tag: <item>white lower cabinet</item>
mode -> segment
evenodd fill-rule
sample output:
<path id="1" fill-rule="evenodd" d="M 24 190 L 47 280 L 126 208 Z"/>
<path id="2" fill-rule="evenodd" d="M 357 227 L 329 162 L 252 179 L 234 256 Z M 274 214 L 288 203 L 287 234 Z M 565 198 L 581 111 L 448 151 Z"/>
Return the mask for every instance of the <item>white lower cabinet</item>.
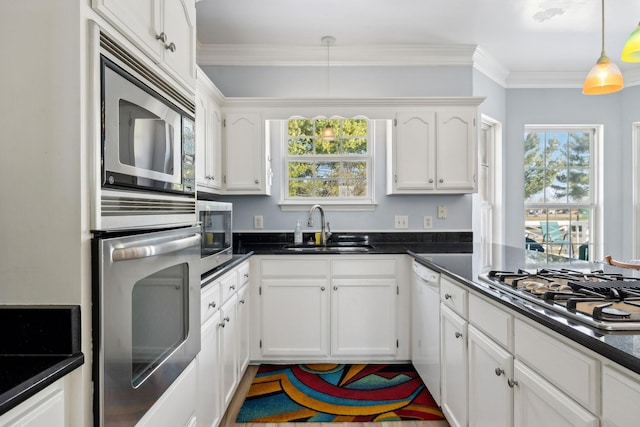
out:
<path id="1" fill-rule="evenodd" d="M 470 324 L 468 332 L 469 382 L 469 427 L 509 427 L 513 425 L 513 392 L 511 387 L 513 376 L 513 356 L 476 328 Z"/>
<path id="2" fill-rule="evenodd" d="M 585 409 L 531 369 L 521 361 L 517 360 L 514 363 L 514 427 L 537 427 L 542 426 L 565 427 L 596 427 L 600 425 L 597 417 Z"/>
<path id="3" fill-rule="evenodd" d="M 621 367 L 617 367 L 604 365 L 602 375 L 602 427 L 622 427 L 638 425 L 640 421 L 640 376 Z"/>
<path id="4" fill-rule="evenodd" d="M 245 261 L 237 267 L 203 286 L 201 306 L 201 350 L 197 359 L 197 426 L 217 427 L 233 396 L 249 362 L 249 326 L 248 319 L 250 307 L 249 296 L 247 292 L 249 279 L 249 262 Z"/>
<path id="5" fill-rule="evenodd" d="M 329 295 L 329 279 L 263 279 L 261 287 L 261 347 L 263 356 L 290 357 L 324 357 L 328 355 Z"/>
<path id="6" fill-rule="evenodd" d="M 398 311 L 399 286 L 397 276 L 397 260 L 392 257 L 381 258 L 372 255 L 358 256 L 339 256 L 301 255 L 294 258 L 276 257 L 264 257 L 259 260 L 261 278 L 257 295 L 260 300 L 257 321 L 251 322 L 260 329 L 258 358 L 265 360 L 295 360 L 362 359 L 395 360 L 399 353 L 399 342 L 403 341 L 402 357 L 407 359 L 409 337 L 399 339 L 399 322 L 402 317 L 404 331 L 408 331 L 409 313 L 403 311 L 402 316 Z M 408 295 L 403 295 L 408 304 Z"/>
<path id="7" fill-rule="evenodd" d="M 467 322 L 443 303 L 441 307 L 441 401 L 442 409 L 450 425 L 454 427 L 466 427 L 468 423 L 468 369 Z"/>
<path id="8" fill-rule="evenodd" d="M 5 427 L 63 427 L 68 425 L 65 414 L 65 398 L 64 379 L 60 379 L 12 409 L 0 416 L 0 426 Z"/>
<path id="9" fill-rule="evenodd" d="M 196 417 L 197 395 L 197 362 L 194 360 L 180 375 L 169 388 L 149 410 L 144 416 L 136 425 L 136 427 L 181 426 L 192 426 L 195 422 Z"/>
<path id="10" fill-rule="evenodd" d="M 222 416 L 222 410 L 221 385 L 219 381 L 221 369 L 220 362 L 220 331 L 221 329 L 220 312 L 216 311 L 202 326 L 201 335 L 201 350 L 198 357 L 198 390 L 197 413 L 198 425 L 206 427 L 218 426 Z"/>
<path id="11" fill-rule="evenodd" d="M 396 321 L 397 293 L 396 279 L 333 279 L 331 283 L 331 354 L 337 356 L 364 356 L 379 355 L 395 356 L 397 345 Z"/>

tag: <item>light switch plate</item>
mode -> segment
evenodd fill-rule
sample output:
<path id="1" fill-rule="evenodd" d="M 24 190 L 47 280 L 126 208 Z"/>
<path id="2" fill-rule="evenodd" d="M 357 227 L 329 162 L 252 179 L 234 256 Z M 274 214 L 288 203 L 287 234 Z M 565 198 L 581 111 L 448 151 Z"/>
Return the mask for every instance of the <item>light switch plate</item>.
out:
<path id="1" fill-rule="evenodd" d="M 437 212 L 438 219 L 446 219 L 447 217 L 447 206 L 445 205 L 438 205 L 438 214 Z"/>
<path id="2" fill-rule="evenodd" d="M 408 216 L 396 215 L 395 218 L 395 228 L 400 229 L 404 229 L 408 228 Z"/>
<path id="3" fill-rule="evenodd" d="M 254 229 L 263 229 L 263 216 L 261 215 L 255 215 L 254 218 Z"/>
<path id="4" fill-rule="evenodd" d="M 425 229 L 431 229 L 432 227 L 432 216 L 424 216 L 424 220 L 423 227 Z"/>

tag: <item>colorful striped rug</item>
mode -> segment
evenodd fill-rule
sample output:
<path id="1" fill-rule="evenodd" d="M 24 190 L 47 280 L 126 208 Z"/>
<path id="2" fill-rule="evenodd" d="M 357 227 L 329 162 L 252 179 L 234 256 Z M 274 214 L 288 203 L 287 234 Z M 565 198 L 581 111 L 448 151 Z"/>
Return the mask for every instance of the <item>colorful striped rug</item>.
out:
<path id="1" fill-rule="evenodd" d="M 441 411 L 411 364 L 307 364 L 303 365 L 261 365 L 259 368 L 237 417 L 237 423 L 320 422 L 356 422 L 422 420 L 440 420 L 444 419 Z"/>

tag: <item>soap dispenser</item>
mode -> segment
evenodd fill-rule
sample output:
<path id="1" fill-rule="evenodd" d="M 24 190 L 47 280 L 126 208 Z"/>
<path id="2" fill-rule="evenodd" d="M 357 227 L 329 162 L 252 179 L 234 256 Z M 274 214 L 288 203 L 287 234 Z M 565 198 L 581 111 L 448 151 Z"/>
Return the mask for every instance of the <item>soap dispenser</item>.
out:
<path id="1" fill-rule="evenodd" d="M 301 220 L 298 220 L 295 228 L 294 235 L 294 244 L 297 245 L 302 245 L 303 241 L 302 232 L 300 221 Z"/>

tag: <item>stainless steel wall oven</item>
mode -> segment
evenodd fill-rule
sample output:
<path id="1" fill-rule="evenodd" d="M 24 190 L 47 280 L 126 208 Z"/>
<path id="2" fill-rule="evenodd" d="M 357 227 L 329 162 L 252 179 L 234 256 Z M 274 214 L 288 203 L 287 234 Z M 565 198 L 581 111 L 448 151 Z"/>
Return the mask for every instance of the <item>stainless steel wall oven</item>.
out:
<path id="1" fill-rule="evenodd" d="M 93 296 L 93 316 L 95 401 L 94 410 L 95 426 L 133 426 L 167 389 L 196 356 L 200 349 L 200 226 L 122 235 L 97 234 L 93 241 L 94 265 Z"/>

